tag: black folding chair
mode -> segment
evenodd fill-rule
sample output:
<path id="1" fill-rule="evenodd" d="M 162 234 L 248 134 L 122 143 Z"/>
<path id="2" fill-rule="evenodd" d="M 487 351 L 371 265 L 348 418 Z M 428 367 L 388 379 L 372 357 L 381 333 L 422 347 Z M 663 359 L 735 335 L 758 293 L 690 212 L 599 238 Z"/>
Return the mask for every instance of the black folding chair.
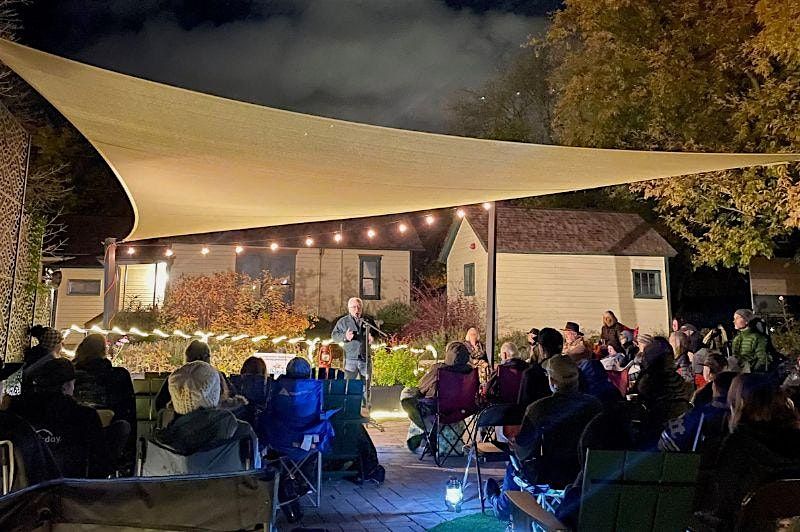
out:
<path id="1" fill-rule="evenodd" d="M 433 426 L 430 430 L 425 425 L 425 442 L 420 460 L 424 458 L 426 454 L 432 454 L 436 465 L 441 467 L 453 452 L 462 452 L 456 448 L 464 444 L 463 437 L 467 436 L 467 444 L 471 441 L 475 419 L 470 420 L 478 411 L 477 398 L 480 386 L 477 369 L 467 373 L 460 373 L 441 368 L 438 375 L 436 409 Z M 439 440 L 440 436 L 444 442 L 444 453 L 439 447 Z M 449 428 L 450 434 L 442 432 L 445 427 Z M 431 443 L 436 444 L 431 449 Z"/>

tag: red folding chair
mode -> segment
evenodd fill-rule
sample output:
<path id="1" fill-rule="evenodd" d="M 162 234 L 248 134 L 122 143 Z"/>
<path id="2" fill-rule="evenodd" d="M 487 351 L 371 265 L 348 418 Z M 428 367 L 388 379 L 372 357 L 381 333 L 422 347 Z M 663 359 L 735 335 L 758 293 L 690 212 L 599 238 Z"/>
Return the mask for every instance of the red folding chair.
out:
<path id="1" fill-rule="evenodd" d="M 480 385 L 477 369 L 467 373 L 460 373 L 441 368 L 438 375 L 437 392 L 437 405 L 432 429 L 425 428 L 425 441 L 420 461 L 428 454 L 433 455 L 436 465 L 441 467 L 460 444 L 464 445 L 463 436 L 467 435 L 467 444 L 471 441 L 472 429 L 475 419 L 468 420 L 479 411 L 477 401 Z M 444 427 L 449 427 L 451 434 L 441 432 Z M 444 449 L 440 449 L 439 441 L 440 436 L 444 443 Z M 434 442 L 434 448 L 430 447 Z"/>
<path id="2" fill-rule="evenodd" d="M 499 394 L 499 403 L 504 404 L 516 404 L 522 379 L 522 374 L 523 370 L 509 366 L 497 365 L 498 374 Z"/>
<path id="3" fill-rule="evenodd" d="M 623 396 L 627 395 L 629 387 L 629 366 L 621 370 L 607 370 L 608 377 L 611 383 L 620 391 Z"/>

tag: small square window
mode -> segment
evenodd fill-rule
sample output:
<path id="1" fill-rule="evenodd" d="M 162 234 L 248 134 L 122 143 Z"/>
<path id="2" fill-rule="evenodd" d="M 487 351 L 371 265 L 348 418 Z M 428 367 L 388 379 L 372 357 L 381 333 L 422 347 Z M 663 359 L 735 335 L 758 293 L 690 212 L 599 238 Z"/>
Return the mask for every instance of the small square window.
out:
<path id="1" fill-rule="evenodd" d="M 658 299 L 662 298 L 661 283 L 661 272 L 658 270 L 633 270 L 633 282 L 634 298 L 645 298 Z"/>
<path id="2" fill-rule="evenodd" d="M 82 280 L 74 279 L 68 281 L 67 295 L 100 295 L 101 291 L 101 280 Z"/>
<path id="3" fill-rule="evenodd" d="M 381 270 L 381 256 L 360 256 L 360 271 L 359 275 L 360 297 L 366 300 L 381 300 L 380 292 Z"/>
<path id="4" fill-rule="evenodd" d="M 464 296 L 475 296 L 475 263 L 464 264 Z"/>

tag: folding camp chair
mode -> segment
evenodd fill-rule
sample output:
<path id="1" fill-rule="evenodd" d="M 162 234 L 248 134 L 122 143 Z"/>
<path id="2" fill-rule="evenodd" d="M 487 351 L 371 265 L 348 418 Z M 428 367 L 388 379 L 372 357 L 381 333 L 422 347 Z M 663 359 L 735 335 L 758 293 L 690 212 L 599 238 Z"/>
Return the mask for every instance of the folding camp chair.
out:
<path id="1" fill-rule="evenodd" d="M 500 365 L 497 366 L 498 376 L 498 386 L 499 390 L 497 404 L 513 404 L 517 402 L 522 379 L 523 370 L 513 367 Z"/>
<path id="2" fill-rule="evenodd" d="M 151 439 L 140 438 L 138 452 L 136 474 L 141 477 L 158 477 L 176 475 L 218 474 L 249 470 L 260 467 L 260 461 L 257 451 L 257 443 L 253 437 L 249 435 L 243 438 L 231 439 L 213 448 L 188 455 L 184 455 L 169 447 Z"/>
<path id="3" fill-rule="evenodd" d="M 329 418 L 337 411 L 323 411 L 323 385 L 325 381 L 313 379 L 294 379 L 282 376 L 271 387 L 267 408 L 259 417 L 256 424 L 257 433 L 264 447 L 261 455 L 271 460 L 273 453 L 278 455 L 277 460 L 281 468 L 290 479 L 294 480 L 299 476 L 307 485 L 310 490 L 308 494 L 314 507 L 319 507 L 321 501 L 322 453 L 330 447 L 334 432 Z M 302 469 L 312 463 L 316 466 L 313 478 Z"/>
<path id="4" fill-rule="evenodd" d="M 432 454 L 436 465 L 441 467 L 453 452 L 462 452 L 457 447 L 464 444 L 463 438 L 466 433 L 468 444 L 472 435 L 472 425 L 475 419 L 470 422 L 469 418 L 478 412 L 477 399 L 480 386 L 477 369 L 467 373 L 460 373 L 440 368 L 438 375 L 436 409 L 432 428 L 428 430 L 426 423 L 424 437 L 425 441 L 420 460 L 424 458 L 426 454 Z M 440 437 L 445 447 L 443 453 L 439 443 Z M 435 448 L 431 448 L 431 441 L 435 442 Z M 452 433 L 443 432 L 446 427 Z"/>
<path id="5" fill-rule="evenodd" d="M 752 492 L 744 499 L 735 530 L 747 531 L 754 530 L 769 530 L 788 529 L 779 527 L 779 522 L 784 520 L 788 522 L 795 521 L 800 518 L 800 479 L 794 478 L 780 480 L 761 486 Z"/>
<path id="6" fill-rule="evenodd" d="M 610 382 L 620 391 L 623 396 L 627 395 L 629 387 L 629 371 L 631 364 L 621 370 L 612 369 L 606 371 Z"/>
<path id="7" fill-rule="evenodd" d="M 480 466 L 481 462 L 504 462 L 509 460 L 508 448 L 499 442 L 485 441 L 479 441 L 478 432 L 483 428 L 492 427 L 500 425 L 516 425 L 521 423 L 522 415 L 522 408 L 513 404 L 504 405 L 493 405 L 486 408 L 479 413 L 474 424 L 473 433 L 470 443 L 465 446 L 468 450 L 466 467 L 462 484 L 466 488 L 471 464 L 474 459 L 478 483 L 478 490 L 482 512 L 484 512 L 486 496 L 483 490 L 483 481 Z"/>
<path id="8" fill-rule="evenodd" d="M 584 470 L 577 530 L 597 532 L 621 530 L 651 531 L 660 530 L 684 530 L 688 524 L 691 516 L 700 459 L 699 455 L 684 453 L 660 453 L 625 451 L 593 451 L 588 451 Z M 506 492 L 512 504 L 512 530 L 517 531 L 544 530 L 548 531 L 570 530 L 551 513 L 546 511 L 531 494 L 523 492 Z"/>

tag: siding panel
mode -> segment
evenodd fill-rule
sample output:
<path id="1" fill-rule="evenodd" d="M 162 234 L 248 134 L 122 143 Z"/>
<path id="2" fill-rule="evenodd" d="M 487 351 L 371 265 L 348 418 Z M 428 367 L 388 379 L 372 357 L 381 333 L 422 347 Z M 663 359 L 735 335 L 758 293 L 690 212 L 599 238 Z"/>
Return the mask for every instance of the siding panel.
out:
<path id="1" fill-rule="evenodd" d="M 60 330 L 68 328 L 73 324 L 81 326 L 103 312 L 103 270 L 99 268 L 62 268 L 62 280 L 58 290 L 58 299 L 54 327 Z M 67 295 L 69 280 L 85 280 L 100 280 L 101 289 L 100 294 L 95 296 L 85 295 Z M 82 340 L 82 336 L 77 334 L 71 334 L 64 343 L 69 346 L 74 346 Z"/>

